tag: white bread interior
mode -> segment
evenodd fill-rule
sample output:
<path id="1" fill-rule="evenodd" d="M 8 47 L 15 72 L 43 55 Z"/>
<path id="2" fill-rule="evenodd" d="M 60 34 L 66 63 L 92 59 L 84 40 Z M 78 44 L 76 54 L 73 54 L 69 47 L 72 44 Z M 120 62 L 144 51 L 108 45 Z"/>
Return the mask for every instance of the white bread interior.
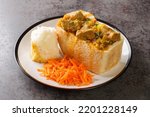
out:
<path id="1" fill-rule="evenodd" d="M 57 58 L 61 57 L 58 46 L 57 35 L 55 29 L 50 27 L 38 27 L 38 28 L 32 31 L 31 36 L 31 57 L 33 61 L 42 63 L 47 62 L 48 59 Z"/>

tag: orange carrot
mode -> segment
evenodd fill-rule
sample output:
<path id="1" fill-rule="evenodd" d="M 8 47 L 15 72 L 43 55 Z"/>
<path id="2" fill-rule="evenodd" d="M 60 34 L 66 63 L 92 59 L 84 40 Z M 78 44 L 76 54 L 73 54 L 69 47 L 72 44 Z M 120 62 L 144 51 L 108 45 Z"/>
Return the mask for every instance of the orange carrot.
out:
<path id="1" fill-rule="evenodd" d="M 87 72 L 87 68 L 81 63 L 80 63 L 74 59 L 72 58 L 70 58 L 66 56 L 63 57 L 65 58 L 59 59 L 49 59 L 48 62 L 43 65 L 43 68 L 37 70 L 41 73 L 41 75 L 46 77 L 47 80 L 52 80 L 58 82 L 59 84 L 66 85 L 72 85 L 79 86 L 88 85 L 92 83 L 93 81 L 92 77 L 94 77 L 89 73 Z"/>

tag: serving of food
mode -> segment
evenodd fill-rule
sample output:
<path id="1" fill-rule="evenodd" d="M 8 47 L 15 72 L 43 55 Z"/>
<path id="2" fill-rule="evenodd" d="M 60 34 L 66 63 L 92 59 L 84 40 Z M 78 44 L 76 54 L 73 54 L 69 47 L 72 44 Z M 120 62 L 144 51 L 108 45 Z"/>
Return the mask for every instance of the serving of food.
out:
<path id="1" fill-rule="evenodd" d="M 54 18 L 46 21 L 42 21 L 29 28 L 20 38 L 21 39 L 17 42 L 16 51 L 17 51 L 16 55 L 17 61 L 25 73 L 30 77 L 38 81 L 47 85 L 61 88 L 76 89 L 93 87 L 98 85 L 103 84 L 115 78 L 125 69 L 129 62 L 131 55 L 131 49 L 127 39 L 119 30 L 106 24 L 106 23 L 96 19 L 93 14 L 82 10 L 78 10 L 66 14 L 62 17 L 58 18 Z M 24 57 L 28 58 L 25 61 Z M 27 46 L 24 47 L 25 42 Z M 24 51 L 26 54 L 22 54 Z M 29 38 L 28 40 L 25 38 Z"/>
<path id="2" fill-rule="evenodd" d="M 88 69 L 89 70 L 95 73 L 99 74 L 105 72 L 110 69 L 117 64 L 120 59 L 121 54 L 122 50 L 123 39 L 120 37 L 120 33 L 111 29 L 111 28 L 104 24 L 102 24 L 96 20 L 94 16 L 88 12 L 82 11 L 77 11 L 66 14 L 63 18 L 62 18 L 58 21 L 57 28 L 57 32 L 59 37 L 58 40 L 62 49 L 64 53 L 76 59 L 86 65 Z"/>

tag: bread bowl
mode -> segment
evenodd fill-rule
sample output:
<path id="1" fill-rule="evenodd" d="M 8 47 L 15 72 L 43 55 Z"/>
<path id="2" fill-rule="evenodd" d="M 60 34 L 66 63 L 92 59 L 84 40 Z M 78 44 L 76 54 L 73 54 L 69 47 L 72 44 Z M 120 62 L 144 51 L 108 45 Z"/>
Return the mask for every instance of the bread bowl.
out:
<path id="1" fill-rule="evenodd" d="M 84 64 L 88 69 L 89 70 L 97 74 L 100 74 L 105 72 L 109 70 L 115 66 L 118 62 L 120 59 L 122 51 L 123 40 L 120 35 L 120 33 L 113 29 L 108 26 L 107 25 L 97 21 L 95 17 L 91 13 L 81 10 L 77 11 L 76 11 L 66 14 L 63 18 L 59 19 L 59 20 L 56 27 L 58 36 L 58 41 L 63 52 L 65 54 L 76 59 L 80 62 Z"/>

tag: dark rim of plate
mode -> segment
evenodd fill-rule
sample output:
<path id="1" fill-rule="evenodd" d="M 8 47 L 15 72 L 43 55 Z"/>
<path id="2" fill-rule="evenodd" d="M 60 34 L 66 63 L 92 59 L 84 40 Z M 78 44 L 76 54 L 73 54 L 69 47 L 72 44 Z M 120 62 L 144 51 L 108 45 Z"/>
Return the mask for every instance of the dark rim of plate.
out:
<path id="1" fill-rule="evenodd" d="M 77 88 L 66 88 L 58 87 L 48 84 L 46 84 L 40 81 L 33 77 L 25 71 L 19 60 L 18 53 L 18 48 L 21 41 L 24 36 L 33 28 L 38 25 L 48 21 L 51 20 L 57 19 L 62 17 L 64 16 L 55 16 L 57 17 L 53 17 L 42 20 L 32 25 L 24 31 L 17 41 L 15 47 L 15 58 L 17 63 L 21 69 L 24 74 L 33 80 L 44 85 L 45 85 L 61 89 L 74 90 L 86 90 L 91 89 L 107 84 L 111 82 L 115 79 L 119 77 L 125 72 L 129 65 L 131 61 L 132 57 L 132 48 L 128 38 L 127 37 L 122 31 L 115 26 L 107 22 L 100 19 L 96 19 L 99 21 L 106 24 L 122 33 L 126 38 L 129 44 L 131 51 L 131 53 L 125 67 L 123 69 L 119 74 L 110 80 L 102 84 L 97 85 L 95 86 L 85 87 L 79 88 L 81 87 Z"/>

